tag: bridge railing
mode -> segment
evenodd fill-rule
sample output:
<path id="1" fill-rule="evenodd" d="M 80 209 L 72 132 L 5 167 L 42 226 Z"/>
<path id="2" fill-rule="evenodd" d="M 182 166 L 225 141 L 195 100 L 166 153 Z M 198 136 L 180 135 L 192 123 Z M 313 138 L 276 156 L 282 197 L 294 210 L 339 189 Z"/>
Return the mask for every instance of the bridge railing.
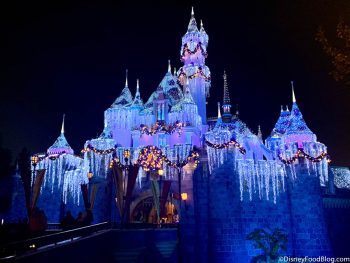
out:
<path id="1" fill-rule="evenodd" d="M 42 236 L 31 238 L 24 240 L 10 243 L 5 245 L 5 247 L 1 249 L 0 262 L 1 258 L 10 257 L 14 257 L 23 254 L 32 250 L 36 250 L 44 247 L 51 246 L 55 246 L 60 243 L 72 241 L 78 238 L 90 235 L 99 231 L 106 230 L 111 228 L 110 222 L 99 223 L 94 225 L 82 227 L 61 232 Z"/>

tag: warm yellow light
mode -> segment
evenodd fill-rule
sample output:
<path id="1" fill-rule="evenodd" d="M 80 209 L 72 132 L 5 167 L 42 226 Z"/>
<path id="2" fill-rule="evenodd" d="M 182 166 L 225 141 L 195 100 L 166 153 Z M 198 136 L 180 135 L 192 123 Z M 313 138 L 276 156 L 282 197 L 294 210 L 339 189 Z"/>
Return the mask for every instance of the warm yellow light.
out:
<path id="1" fill-rule="evenodd" d="M 161 177 L 162 176 L 164 175 L 164 170 L 160 169 L 159 168 L 158 173 Z"/>
<path id="2" fill-rule="evenodd" d="M 87 175 L 89 180 L 90 179 L 93 177 L 93 174 L 90 170 Z"/>
<path id="3" fill-rule="evenodd" d="M 125 149 L 123 153 L 124 157 L 125 158 L 130 158 L 131 153 L 129 149 L 126 149 L 126 151 Z"/>
<path id="4" fill-rule="evenodd" d="M 185 201 L 188 199 L 188 194 L 186 193 L 181 193 L 181 198 L 184 202 Z"/>
<path id="5" fill-rule="evenodd" d="M 31 158 L 31 161 L 33 165 L 36 164 L 37 164 L 38 160 L 38 156 L 37 155 L 33 155 Z"/>

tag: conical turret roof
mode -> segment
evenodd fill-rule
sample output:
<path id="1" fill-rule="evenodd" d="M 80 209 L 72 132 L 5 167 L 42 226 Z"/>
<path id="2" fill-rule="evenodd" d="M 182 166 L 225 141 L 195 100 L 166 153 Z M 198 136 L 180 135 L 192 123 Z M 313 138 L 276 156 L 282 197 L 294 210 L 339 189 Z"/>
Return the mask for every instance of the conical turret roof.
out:
<path id="1" fill-rule="evenodd" d="M 122 91 L 120 95 L 114 102 L 114 103 L 110 106 L 114 108 L 119 107 L 123 107 L 131 104 L 133 100 L 132 95 L 128 87 L 128 80 L 127 73 L 128 71 L 126 69 L 126 77 L 125 86 Z"/>
<path id="2" fill-rule="evenodd" d="M 305 120 L 304 120 L 301 112 L 296 102 L 294 102 L 292 108 L 290 116 L 289 126 L 287 128 L 285 133 L 286 135 L 297 134 L 313 134 L 306 124 Z"/>
<path id="3" fill-rule="evenodd" d="M 273 129 L 272 134 L 278 133 L 279 134 L 283 134 L 287 131 L 286 130 L 290 123 L 290 113 L 288 109 L 284 111 L 281 105 L 281 112 L 279 117 Z"/>
<path id="4" fill-rule="evenodd" d="M 195 32 L 199 32 L 197 25 L 196 20 L 194 16 L 194 11 L 192 6 L 191 14 L 191 18 L 188 26 L 187 32 L 190 33 Z"/>
<path id="5" fill-rule="evenodd" d="M 183 95 L 181 89 L 177 83 L 177 80 L 171 72 L 171 70 L 170 61 L 169 61 L 167 74 L 166 73 L 158 86 L 157 90 L 163 90 L 166 96 L 169 100 L 169 104 L 172 106 L 179 102 L 183 97 Z"/>
<path id="6" fill-rule="evenodd" d="M 63 120 L 62 124 L 61 133 L 52 146 L 48 148 L 47 153 L 48 154 L 60 154 L 64 153 L 73 154 L 74 152 L 73 150 L 68 143 L 64 135 L 64 120 L 65 116 L 63 114 Z"/>
<path id="7" fill-rule="evenodd" d="M 144 107 L 143 102 L 140 96 L 139 87 L 139 81 L 137 78 L 137 83 L 135 97 L 131 105 L 131 107 L 135 107 L 142 108 Z"/>

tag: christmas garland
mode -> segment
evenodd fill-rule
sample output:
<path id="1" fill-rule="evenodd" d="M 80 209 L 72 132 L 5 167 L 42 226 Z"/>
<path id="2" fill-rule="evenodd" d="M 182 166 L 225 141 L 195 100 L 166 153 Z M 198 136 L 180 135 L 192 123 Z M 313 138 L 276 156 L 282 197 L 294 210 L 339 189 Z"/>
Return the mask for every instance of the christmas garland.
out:
<path id="1" fill-rule="evenodd" d="M 289 159 L 283 159 L 282 155 L 283 154 L 279 152 L 278 155 L 280 161 L 285 164 L 292 164 L 299 158 L 305 158 L 312 162 L 316 163 L 321 161 L 325 158 L 326 158 L 328 163 L 332 162 L 331 161 L 330 157 L 327 152 L 323 152 L 318 156 L 314 157 L 308 154 L 302 149 L 298 149 L 294 156 Z"/>
<path id="2" fill-rule="evenodd" d="M 163 122 L 158 121 L 150 128 L 148 128 L 147 125 L 141 124 L 140 127 L 141 134 L 145 134 L 153 136 L 159 132 L 164 132 L 167 134 L 171 134 L 175 132 L 177 132 L 179 135 L 180 136 L 182 132 L 182 127 L 184 127 L 186 125 L 182 123 L 178 121 L 177 121 L 172 125 L 167 125 Z"/>
<path id="3" fill-rule="evenodd" d="M 108 149 L 104 150 L 101 150 L 96 148 L 89 144 L 88 144 L 86 148 L 82 149 L 81 152 L 82 153 L 93 151 L 95 153 L 105 155 L 105 154 L 109 154 L 115 151 L 115 147 L 113 148 Z"/>
<path id="4" fill-rule="evenodd" d="M 36 154 L 31 157 L 31 161 L 32 165 L 36 165 L 37 164 L 45 159 L 53 160 L 57 160 L 61 155 L 69 154 L 71 153 L 67 153 L 64 151 L 58 154 L 50 154 L 40 155 Z M 76 157 L 82 159 L 80 156 L 74 155 Z"/>
<path id="5" fill-rule="evenodd" d="M 243 146 L 241 146 L 238 142 L 233 139 L 231 139 L 231 140 L 225 143 L 221 144 L 216 144 L 209 142 L 211 141 L 205 140 L 206 145 L 212 148 L 218 149 L 222 149 L 227 148 L 230 146 L 233 146 L 237 148 L 240 152 L 240 153 L 245 154 L 246 152 L 246 151 Z"/>
<path id="6" fill-rule="evenodd" d="M 204 79 L 206 81 L 210 81 L 211 79 L 210 75 L 206 76 L 203 71 L 201 67 L 199 67 L 197 71 L 193 74 L 186 77 L 190 78 L 188 79 L 192 79 L 196 77 L 200 77 Z M 181 72 L 179 74 L 179 79 L 182 76 L 186 76 L 186 75 L 182 68 L 181 67 Z"/>
<path id="7" fill-rule="evenodd" d="M 141 149 L 137 162 L 145 171 L 150 171 L 161 170 L 163 166 L 163 161 L 169 166 L 176 168 L 181 168 L 191 162 L 197 165 L 199 162 L 199 153 L 193 150 L 191 151 L 186 159 L 180 163 L 181 162 L 173 162 L 169 160 L 165 154 L 163 154 L 162 150 L 155 146 L 149 146 L 145 147 Z M 121 168 L 128 168 L 128 165 L 123 165 L 117 157 L 114 157 L 111 161 L 109 167 L 111 168 L 115 165 Z"/>
<path id="8" fill-rule="evenodd" d="M 181 56 L 181 60 L 184 61 L 185 54 L 186 52 L 191 55 L 196 53 L 200 49 L 202 54 L 206 59 L 208 55 L 204 50 L 201 43 L 199 42 L 195 48 L 194 51 L 192 51 L 189 49 L 187 44 L 184 45 Z"/>

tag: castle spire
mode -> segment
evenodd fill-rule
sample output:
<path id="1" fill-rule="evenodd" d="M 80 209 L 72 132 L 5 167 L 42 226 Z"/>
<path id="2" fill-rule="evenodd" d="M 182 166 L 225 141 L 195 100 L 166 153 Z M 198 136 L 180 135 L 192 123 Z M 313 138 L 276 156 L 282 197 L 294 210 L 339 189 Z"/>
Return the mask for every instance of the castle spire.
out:
<path id="1" fill-rule="evenodd" d="M 189 23 L 187 32 L 198 32 L 198 29 L 196 21 L 194 15 L 194 10 L 192 6 L 191 14 L 191 18 Z"/>
<path id="2" fill-rule="evenodd" d="M 128 69 L 126 69 L 126 74 L 125 87 L 128 87 Z"/>
<path id="3" fill-rule="evenodd" d="M 168 62 L 168 72 L 171 73 L 171 64 L 169 59 Z"/>
<path id="4" fill-rule="evenodd" d="M 291 81 L 292 93 L 292 102 L 295 103 L 296 103 L 296 100 L 294 91 L 294 87 L 293 83 L 294 85 L 293 81 Z"/>
<path id="5" fill-rule="evenodd" d="M 140 97 L 139 86 L 139 79 L 137 79 L 136 92 L 135 97 Z"/>
<path id="6" fill-rule="evenodd" d="M 173 73 L 174 71 L 173 75 L 176 76 L 176 67 L 174 67 L 174 70 Z"/>
<path id="7" fill-rule="evenodd" d="M 231 122 L 232 116 L 231 112 L 230 111 L 231 108 L 230 99 L 228 87 L 227 80 L 227 76 L 225 71 L 224 70 L 223 78 L 224 82 L 223 101 L 222 109 L 223 107 L 223 120 L 226 124 L 227 123 Z"/>
<path id="8" fill-rule="evenodd" d="M 227 79 L 227 76 L 225 70 L 224 71 L 223 77 L 224 81 L 224 93 L 223 102 L 223 106 L 226 105 L 230 105 L 231 108 L 230 101 L 229 92 L 228 88 Z"/>
<path id="9" fill-rule="evenodd" d="M 281 112 L 285 111 L 283 109 L 283 105 L 281 105 Z"/>
<path id="10" fill-rule="evenodd" d="M 221 117 L 220 104 L 220 102 L 217 103 L 218 107 L 218 117 L 216 118 L 220 119 Z"/>
<path id="11" fill-rule="evenodd" d="M 139 79 L 137 79 L 136 91 L 134 100 L 131 106 L 136 107 L 143 107 L 143 103 L 140 96 L 139 85 Z"/>
<path id="12" fill-rule="evenodd" d="M 262 142 L 262 134 L 260 125 L 258 125 L 258 132 L 257 136 Z"/>
<path id="13" fill-rule="evenodd" d="M 63 117 L 61 129 L 61 134 L 64 134 L 64 126 L 65 118 L 65 114 L 63 114 Z"/>

